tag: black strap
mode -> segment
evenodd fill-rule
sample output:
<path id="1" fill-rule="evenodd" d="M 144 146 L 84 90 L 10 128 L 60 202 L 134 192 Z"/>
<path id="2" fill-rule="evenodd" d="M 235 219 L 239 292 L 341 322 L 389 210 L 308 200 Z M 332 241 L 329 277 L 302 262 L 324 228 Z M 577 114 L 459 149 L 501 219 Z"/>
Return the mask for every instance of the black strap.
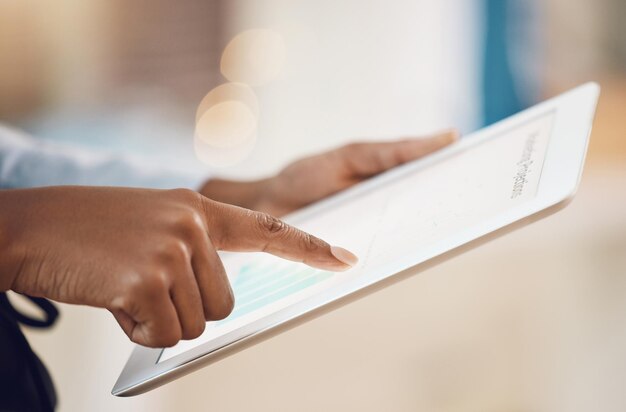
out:
<path id="1" fill-rule="evenodd" d="M 16 356 L 22 356 L 26 363 L 34 384 L 34 389 L 38 392 L 32 395 L 37 396 L 40 411 L 54 411 L 56 404 L 56 396 L 52 382 L 49 375 L 44 366 L 30 347 L 18 324 L 18 322 L 24 325 L 37 328 L 46 328 L 52 326 L 58 317 L 59 313 L 56 307 L 48 300 L 41 298 L 26 296 L 29 299 L 43 310 L 46 315 L 44 320 L 35 319 L 23 314 L 14 308 L 5 293 L 0 293 L 0 315 L 9 322 L 4 322 L 8 329 L 7 331 L 11 336 L 11 338 L 15 343 L 20 353 Z"/>
<path id="2" fill-rule="evenodd" d="M 55 305 L 45 298 L 23 295 L 42 309 L 46 316 L 45 320 L 36 319 L 28 316 L 15 309 L 8 299 L 5 293 L 0 294 L 0 303 L 8 314 L 10 316 L 18 322 L 26 326 L 37 328 L 47 328 L 52 326 L 58 317 L 59 313 Z"/>

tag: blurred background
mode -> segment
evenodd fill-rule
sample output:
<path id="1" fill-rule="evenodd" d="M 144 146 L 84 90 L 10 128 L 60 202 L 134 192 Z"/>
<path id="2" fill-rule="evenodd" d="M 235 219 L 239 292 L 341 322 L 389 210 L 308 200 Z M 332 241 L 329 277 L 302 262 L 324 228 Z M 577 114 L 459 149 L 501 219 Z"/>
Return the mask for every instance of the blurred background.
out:
<path id="1" fill-rule="evenodd" d="M 316 411 L 320 410 L 553 411 L 626 411 L 626 64 L 626 3 L 621 0 L 550 0 L 390 1 L 184 0 L 174 2 L 163 0 L 0 0 L 0 121 L 22 128 L 42 140 L 102 152 L 123 154 L 185 172 L 252 179 L 272 173 L 299 156 L 354 140 L 414 135 L 454 125 L 465 134 L 590 79 L 603 86 L 581 190 L 573 204 L 559 214 L 292 330 L 148 394 L 130 399 L 115 399 L 109 392 L 133 347 L 106 311 L 62 305 L 62 319 L 52 332 L 27 331 L 30 340 L 50 370 L 58 388 L 61 411 L 131 410 Z M 225 150 L 210 133 L 252 113 L 253 137 L 241 139 L 241 146 Z M 226 97 L 242 99 L 245 109 L 216 108 Z"/>

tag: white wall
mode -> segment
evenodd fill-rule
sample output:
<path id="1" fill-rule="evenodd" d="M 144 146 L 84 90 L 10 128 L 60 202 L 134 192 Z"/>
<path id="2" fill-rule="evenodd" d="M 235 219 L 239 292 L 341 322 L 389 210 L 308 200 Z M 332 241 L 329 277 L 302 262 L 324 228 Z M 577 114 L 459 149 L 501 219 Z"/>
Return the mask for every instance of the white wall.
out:
<path id="1" fill-rule="evenodd" d="M 447 126 L 457 126 L 466 131 L 476 127 L 479 113 L 478 87 L 481 33 L 477 29 L 480 11 L 478 1 L 446 1 L 320 0 L 312 2 L 281 0 L 252 1 L 248 0 L 227 1 L 234 18 L 230 25 L 232 35 L 251 28 L 271 28 L 282 34 L 287 44 L 287 63 L 285 72 L 275 82 L 257 89 L 261 104 L 259 138 L 256 149 L 248 160 L 227 171 L 231 175 L 248 176 L 271 171 L 297 156 L 354 139 L 408 136 Z"/>

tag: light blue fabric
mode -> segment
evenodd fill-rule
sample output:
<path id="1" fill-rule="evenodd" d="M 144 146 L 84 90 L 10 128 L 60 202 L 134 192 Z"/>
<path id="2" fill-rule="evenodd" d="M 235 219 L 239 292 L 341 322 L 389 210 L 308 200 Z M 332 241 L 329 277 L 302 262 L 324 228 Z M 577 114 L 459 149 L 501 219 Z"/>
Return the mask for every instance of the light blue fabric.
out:
<path id="1" fill-rule="evenodd" d="M 0 188 L 21 188 L 64 185 L 115 186 L 154 188 L 184 188 L 197 189 L 207 179 L 207 175 L 182 174 L 157 165 L 150 165 L 129 157 L 91 152 L 37 140 L 21 132 L 0 125 Z"/>

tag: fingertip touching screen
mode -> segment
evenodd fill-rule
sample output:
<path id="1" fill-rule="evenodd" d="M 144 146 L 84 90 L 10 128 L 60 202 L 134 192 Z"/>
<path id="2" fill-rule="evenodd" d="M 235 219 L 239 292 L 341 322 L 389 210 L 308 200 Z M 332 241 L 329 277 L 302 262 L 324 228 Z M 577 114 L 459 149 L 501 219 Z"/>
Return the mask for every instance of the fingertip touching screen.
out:
<path id="1" fill-rule="evenodd" d="M 411 266 L 411 259 L 430 245 L 443 240 L 464 229 L 474 227 L 488 218 L 529 200 L 536 196 L 549 139 L 554 121 L 555 111 L 550 111 L 458 150 L 451 150 L 450 154 L 424 167 L 409 168 L 402 174 L 328 204 L 290 223 L 331 243 L 345 247 L 359 256 L 359 264 L 346 272 L 336 273 L 324 271 L 264 254 L 225 254 L 223 260 L 230 278 L 235 297 L 235 307 L 230 316 L 220 321 L 208 322 L 205 332 L 199 338 L 189 341 L 182 341 L 173 347 L 164 349 L 157 362 L 162 362 L 312 297 L 359 278 L 391 271 L 392 262 L 408 262 L 405 268 Z"/>

